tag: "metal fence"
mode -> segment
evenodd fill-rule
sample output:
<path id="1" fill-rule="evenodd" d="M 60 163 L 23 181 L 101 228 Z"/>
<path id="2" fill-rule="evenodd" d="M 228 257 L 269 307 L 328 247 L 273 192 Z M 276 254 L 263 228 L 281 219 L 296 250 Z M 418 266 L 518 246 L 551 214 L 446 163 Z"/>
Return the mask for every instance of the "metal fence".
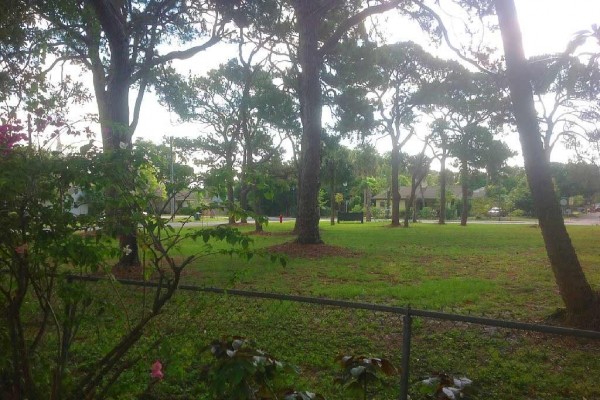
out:
<path id="1" fill-rule="evenodd" d="M 286 345 L 297 346 L 297 351 L 302 352 L 305 346 L 326 346 L 328 332 L 334 329 L 339 337 L 348 337 L 347 343 L 332 343 L 331 347 L 339 351 L 358 349 L 369 340 L 361 340 L 361 335 L 370 340 L 377 337 L 383 348 L 367 350 L 372 351 L 381 351 L 396 355 L 390 358 L 401 365 L 397 396 L 402 400 L 408 399 L 409 380 L 413 345 L 414 322 L 416 317 L 422 318 L 428 321 L 447 321 L 454 324 L 472 324 L 494 329 L 498 328 L 597 340 L 600 339 L 600 332 L 528 323 L 435 311 L 421 310 L 408 307 L 400 307 L 300 296 L 240 290 L 213 288 L 181 284 L 178 289 L 190 293 L 200 293 L 210 296 L 217 296 L 208 308 L 203 310 L 205 328 L 209 326 L 208 320 L 230 319 L 229 329 L 235 329 L 237 334 L 253 334 L 258 330 L 268 328 L 265 334 L 273 334 L 278 331 L 285 330 L 293 337 L 295 342 Z M 124 285 L 137 287 L 156 288 L 158 283 L 121 279 L 116 280 Z M 67 279 L 91 282 L 99 281 L 103 278 L 71 275 Z M 311 338 L 301 337 L 300 331 L 310 331 Z M 217 309 L 214 304 L 220 305 Z"/>

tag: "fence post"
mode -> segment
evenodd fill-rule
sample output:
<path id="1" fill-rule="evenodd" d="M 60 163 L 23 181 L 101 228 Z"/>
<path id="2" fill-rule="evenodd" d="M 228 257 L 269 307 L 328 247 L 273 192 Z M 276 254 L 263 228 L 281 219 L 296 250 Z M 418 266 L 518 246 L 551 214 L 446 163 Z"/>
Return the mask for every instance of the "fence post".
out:
<path id="1" fill-rule="evenodd" d="M 400 394 L 400 400 L 408 400 L 409 375 L 410 358 L 411 336 L 411 330 L 412 318 L 410 314 L 410 306 L 403 317 L 403 339 L 402 350 L 401 371 Z"/>

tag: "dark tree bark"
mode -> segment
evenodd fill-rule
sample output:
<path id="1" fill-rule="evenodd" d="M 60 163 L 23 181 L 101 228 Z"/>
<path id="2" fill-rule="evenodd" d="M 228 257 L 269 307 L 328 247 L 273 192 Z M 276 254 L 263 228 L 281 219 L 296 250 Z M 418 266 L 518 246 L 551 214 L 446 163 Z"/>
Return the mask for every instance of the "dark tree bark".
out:
<path id="1" fill-rule="evenodd" d="M 234 190 L 233 183 L 229 178 L 226 185 L 227 187 L 227 207 L 229 212 L 228 223 L 232 225 L 236 223 L 235 213 Z"/>
<path id="2" fill-rule="evenodd" d="M 332 159 L 330 165 L 331 163 L 331 187 L 330 200 L 331 210 L 330 223 L 331 225 L 335 225 L 335 183 L 336 178 L 335 173 L 335 161 L 336 160 Z"/>
<path id="3" fill-rule="evenodd" d="M 93 0 L 91 3 L 108 41 L 111 54 L 110 72 L 106 81 L 101 63 L 93 68 L 94 82 L 99 107 L 103 146 L 104 152 L 112 155 L 116 161 L 113 165 L 116 170 L 112 171 L 116 177 L 122 177 L 121 184 L 111 187 L 106 191 L 109 203 L 107 211 L 108 220 L 112 222 L 113 233 L 118 237 L 120 249 L 123 249 L 118 265 L 124 267 L 139 265 L 139 259 L 137 237 L 137 224 L 130 217 L 131 211 L 126 205 L 118 205 L 119 191 L 134 189 L 126 187 L 133 172 L 124 150 L 130 150 L 132 146 L 132 136 L 129 124 L 129 88 L 130 84 L 129 39 L 126 29 L 125 16 L 115 10 L 110 2 L 99 0 Z"/>
<path id="4" fill-rule="evenodd" d="M 400 226 L 400 217 L 399 208 L 400 204 L 399 181 L 399 175 L 400 153 L 400 148 L 394 143 L 391 154 L 391 187 L 392 205 L 391 226 Z"/>
<path id="5" fill-rule="evenodd" d="M 445 150 L 441 150 L 443 151 L 440 161 L 441 165 L 440 170 L 440 203 L 438 223 L 441 224 L 445 224 L 446 220 L 446 187 L 447 183 L 446 164 L 446 160 L 447 156 Z"/>
<path id="6" fill-rule="evenodd" d="M 187 59 L 217 43 L 224 32 L 225 18 L 215 21 L 211 36 L 205 43 L 182 50 L 171 51 L 161 55 L 156 47 L 174 30 L 165 26 L 180 24 L 180 18 L 173 17 L 174 13 L 184 14 L 187 10 L 182 9 L 176 1 L 148 2 L 134 13 L 129 2 L 110 0 L 88 0 L 68 6 L 54 2 L 31 2 L 41 19 L 48 23 L 56 51 L 86 67 L 92 72 L 94 89 L 102 133 L 103 149 L 111 158 L 115 168 L 108 171 L 115 176 L 115 184 L 106 191 L 108 202 L 107 211 L 107 225 L 111 234 L 117 236 L 124 253 L 118 265 L 130 267 L 139 263 L 136 232 L 137 224 L 131 219 L 131 212 L 125 204 L 120 204 L 120 191 L 130 191 L 133 173 L 129 152 L 132 146 L 132 136 L 138 122 L 144 94 L 153 76 L 152 68 L 176 59 Z M 130 120 L 129 91 L 134 84 L 138 90 Z M 199 24 L 194 13 L 189 20 Z"/>
<path id="7" fill-rule="evenodd" d="M 254 204 L 254 210 L 256 215 L 255 222 L 255 232 L 259 232 L 257 233 L 263 232 L 263 224 L 260 220 L 260 216 L 262 213 L 262 196 L 259 195 L 258 190 L 257 191 L 255 187 L 254 193 L 255 191 Z"/>
<path id="8" fill-rule="evenodd" d="M 307 244 L 322 243 L 319 231 L 319 208 L 318 204 L 320 156 L 321 156 L 320 141 L 322 126 L 322 96 L 320 82 L 320 72 L 325 58 L 337 45 L 340 40 L 347 31 L 371 15 L 379 14 L 392 9 L 399 5 L 402 0 L 393 0 L 369 6 L 365 8 L 341 22 L 334 32 L 319 45 L 319 35 L 322 31 L 325 19 L 332 9 L 344 5 L 344 1 L 338 0 L 327 1 L 303 0 L 293 0 L 293 5 L 296 16 L 299 40 L 298 59 L 301 71 L 299 78 L 299 97 L 301 109 L 301 118 L 303 130 L 299 168 L 298 214 L 294 231 L 298 235 L 297 242 Z"/>
<path id="9" fill-rule="evenodd" d="M 411 181 L 411 190 L 410 197 L 406 203 L 404 221 L 404 227 L 407 228 L 409 227 L 409 222 L 410 218 L 415 206 L 416 192 L 417 187 L 419 183 L 418 183 L 416 178 L 413 174 Z"/>
<path id="10" fill-rule="evenodd" d="M 447 177 L 446 162 L 448 155 L 448 137 L 443 131 L 440 136 L 440 146 L 441 150 L 440 165 L 440 203 L 438 224 L 446 224 L 447 202 L 446 190 L 447 184 Z"/>
<path id="11" fill-rule="evenodd" d="M 367 184 L 365 189 L 364 192 L 364 201 L 365 215 L 365 219 L 367 222 L 371 222 L 372 220 L 371 204 L 372 196 L 371 187 Z"/>
<path id="12" fill-rule="evenodd" d="M 301 67 L 300 84 L 300 98 L 303 130 L 302 141 L 302 148 L 300 157 L 299 188 L 298 195 L 299 199 L 296 229 L 299 243 L 308 244 L 322 243 L 318 227 L 319 219 L 318 193 L 320 185 L 319 174 L 321 151 L 320 139 L 322 123 L 322 97 L 320 83 L 320 72 L 323 60 L 319 52 L 319 46 L 318 33 L 322 24 L 321 20 L 322 16 L 318 11 L 319 2 L 304 0 L 300 0 L 295 2 L 299 39 L 299 62 Z"/>
<path id="13" fill-rule="evenodd" d="M 545 155 L 535 109 L 530 75 L 522 44 L 522 39 L 515 6 L 513 0 L 496 0 L 495 4 L 503 41 L 506 60 L 508 81 L 515 119 L 522 148 L 527 176 L 546 249 L 557 284 L 566 307 L 567 322 L 579 326 L 600 329 L 600 307 L 599 294 L 594 292 L 587 281 L 565 226 L 560 205 L 552 181 L 549 164 Z"/>
<path id="14" fill-rule="evenodd" d="M 469 177 L 468 162 L 465 160 L 461 160 L 461 166 L 460 170 L 461 178 L 462 203 L 461 219 L 460 226 L 466 226 L 468 217 L 469 207 L 469 200 L 468 202 L 469 194 Z"/>
<path id="15" fill-rule="evenodd" d="M 250 181 L 250 172 L 253 168 L 253 163 L 251 142 L 251 138 L 248 137 L 247 128 L 243 128 L 244 133 L 243 137 L 245 138 L 244 151 L 244 155 L 242 163 L 242 169 L 240 183 L 240 207 L 243 211 L 240 222 L 244 224 L 247 223 L 247 217 L 246 213 L 249 209 L 248 194 L 252 191 L 254 191 L 254 183 Z M 247 121 L 243 122 L 247 124 Z"/>

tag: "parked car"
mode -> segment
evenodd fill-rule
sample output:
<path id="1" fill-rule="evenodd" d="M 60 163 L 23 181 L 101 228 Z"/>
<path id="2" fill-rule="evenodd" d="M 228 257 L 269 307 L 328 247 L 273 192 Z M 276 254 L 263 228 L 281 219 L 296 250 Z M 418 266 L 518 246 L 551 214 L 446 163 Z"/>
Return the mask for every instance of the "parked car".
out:
<path id="1" fill-rule="evenodd" d="M 504 210 L 498 207 L 492 207 L 487 213 L 489 217 L 500 217 L 505 215 Z"/>

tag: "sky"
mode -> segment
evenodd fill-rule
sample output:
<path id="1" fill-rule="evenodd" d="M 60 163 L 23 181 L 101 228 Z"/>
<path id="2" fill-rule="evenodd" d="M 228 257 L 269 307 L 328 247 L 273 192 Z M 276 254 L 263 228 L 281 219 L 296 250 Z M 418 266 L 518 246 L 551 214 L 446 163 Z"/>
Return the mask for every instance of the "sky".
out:
<path id="1" fill-rule="evenodd" d="M 523 35 L 524 46 L 527 56 L 537 55 L 563 51 L 576 32 L 588 28 L 594 23 L 600 23 L 600 0 L 516 0 L 517 9 Z M 191 123 L 183 124 L 178 123 L 177 116 L 160 105 L 152 93 L 146 93 L 142 107 L 140 121 L 133 138 L 142 138 L 159 143 L 164 136 L 189 137 L 197 136 L 201 128 Z M 221 63 L 236 55 L 236 47 L 219 45 L 189 60 L 174 64 L 182 72 L 201 73 L 217 67 Z M 401 24 L 392 24 L 402 27 L 402 31 L 396 28 L 389 28 L 391 39 L 411 39 L 416 41 L 424 36 L 417 28 Z M 568 161 L 568 154 L 563 148 L 558 148 L 553 152 L 552 160 L 564 162 Z M 503 138 L 514 150 L 521 150 L 515 133 Z M 433 51 L 440 57 L 449 57 L 451 52 L 444 48 Z M 389 147 L 385 140 L 381 140 L 376 144 L 382 152 Z M 511 159 L 511 164 L 522 165 L 521 156 Z M 95 103 L 91 103 L 89 111 L 93 112 Z M 422 147 L 415 143 L 413 149 Z M 499 33 L 497 33 L 498 44 L 500 47 Z M 409 145 L 408 152 L 412 151 Z"/>

